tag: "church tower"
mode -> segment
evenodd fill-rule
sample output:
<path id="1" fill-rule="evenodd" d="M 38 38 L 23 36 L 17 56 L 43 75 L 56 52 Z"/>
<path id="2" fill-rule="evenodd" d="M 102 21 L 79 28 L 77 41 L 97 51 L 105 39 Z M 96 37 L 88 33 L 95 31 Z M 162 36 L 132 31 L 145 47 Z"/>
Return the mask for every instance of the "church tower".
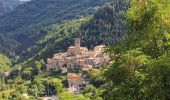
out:
<path id="1" fill-rule="evenodd" d="M 74 54 L 75 56 L 80 55 L 80 38 L 75 38 L 74 46 L 75 46 Z"/>

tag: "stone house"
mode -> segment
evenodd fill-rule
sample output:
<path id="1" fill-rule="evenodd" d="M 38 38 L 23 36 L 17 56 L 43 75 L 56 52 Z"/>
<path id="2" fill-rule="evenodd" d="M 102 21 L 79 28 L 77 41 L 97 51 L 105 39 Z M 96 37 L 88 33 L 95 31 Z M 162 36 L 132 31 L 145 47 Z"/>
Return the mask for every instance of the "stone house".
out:
<path id="1" fill-rule="evenodd" d="M 79 93 L 83 92 L 85 86 L 86 86 L 83 80 L 84 79 L 79 78 L 81 77 L 74 73 L 68 73 L 67 78 L 68 83 L 69 87 L 69 92 L 74 93 Z"/>

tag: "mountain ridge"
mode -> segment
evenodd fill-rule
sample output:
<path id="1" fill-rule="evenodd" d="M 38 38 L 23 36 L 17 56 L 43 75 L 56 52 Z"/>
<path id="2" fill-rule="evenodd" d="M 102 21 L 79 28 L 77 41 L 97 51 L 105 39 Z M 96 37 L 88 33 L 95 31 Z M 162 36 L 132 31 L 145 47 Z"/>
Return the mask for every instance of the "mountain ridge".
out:
<path id="1" fill-rule="evenodd" d="M 105 44 L 106 45 L 113 45 L 115 44 L 117 39 L 128 32 L 128 30 L 126 26 L 125 18 L 123 17 L 124 12 L 126 11 L 129 6 L 129 1 L 127 0 L 122 0 L 124 1 L 117 0 L 117 2 L 110 3 L 109 5 L 106 5 L 100 8 L 93 16 L 85 18 L 79 18 L 81 19 L 67 21 L 61 24 L 55 24 L 46 30 L 47 34 L 37 41 L 31 46 L 19 54 L 22 60 L 24 59 L 28 59 L 29 63 L 30 62 L 35 59 L 39 59 L 38 60 L 42 59 L 47 60 L 45 59 L 51 56 L 55 53 L 66 51 L 67 47 L 73 44 L 74 38 L 80 37 L 82 46 L 86 46 L 90 49 L 97 45 Z"/>
<path id="2" fill-rule="evenodd" d="M 21 51 L 35 43 L 38 40 L 43 36 L 47 34 L 43 32 L 42 33 L 38 31 L 44 30 L 43 29 L 43 28 L 53 24 L 61 23 L 66 20 L 70 20 L 78 18 L 82 16 L 89 16 L 95 12 L 98 7 L 103 5 L 107 2 L 111 1 L 113 0 L 49 0 L 33 0 L 31 1 L 20 5 L 14 10 L 12 12 L 0 17 L 0 33 L 2 33 L 6 36 L 11 38 L 11 39 L 16 41 L 20 44 L 17 44 L 15 49 L 18 48 L 17 45 L 20 45 L 19 48 L 22 49 Z"/>
<path id="3" fill-rule="evenodd" d="M 17 7 L 20 3 L 20 1 L 18 0 L 0 0 L 0 15 L 2 15 L 11 11 Z"/>

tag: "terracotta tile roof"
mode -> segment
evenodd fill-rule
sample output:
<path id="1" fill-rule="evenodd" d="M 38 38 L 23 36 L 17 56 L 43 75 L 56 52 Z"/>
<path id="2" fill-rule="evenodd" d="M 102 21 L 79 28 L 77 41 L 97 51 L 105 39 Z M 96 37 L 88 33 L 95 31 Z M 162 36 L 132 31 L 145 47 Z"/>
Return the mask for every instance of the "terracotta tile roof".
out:
<path id="1" fill-rule="evenodd" d="M 75 82 L 81 80 L 81 79 L 77 74 L 73 73 L 68 73 L 68 80 L 72 82 Z"/>

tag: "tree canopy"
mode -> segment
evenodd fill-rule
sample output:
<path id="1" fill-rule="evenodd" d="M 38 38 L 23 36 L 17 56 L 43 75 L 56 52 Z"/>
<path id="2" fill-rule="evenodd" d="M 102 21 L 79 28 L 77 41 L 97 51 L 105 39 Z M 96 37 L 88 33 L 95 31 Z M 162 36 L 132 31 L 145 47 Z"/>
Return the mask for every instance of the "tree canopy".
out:
<path id="1" fill-rule="evenodd" d="M 169 0 L 131 0 L 131 5 L 126 15 L 128 25 L 130 29 L 130 32 L 121 38 L 117 44 L 113 47 L 111 46 L 106 48 L 106 52 L 110 55 L 111 59 L 111 63 L 106 72 L 105 71 L 105 76 L 107 80 L 112 82 L 112 90 L 108 92 L 107 99 L 124 99 L 133 100 L 131 99 L 140 100 L 144 100 L 157 99 L 166 100 L 170 99 L 170 68 L 169 53 L 170 47 L 169 43 L 170 27 L 170 13 L 168 13 L 170 9 L 170 4 Z"/>

